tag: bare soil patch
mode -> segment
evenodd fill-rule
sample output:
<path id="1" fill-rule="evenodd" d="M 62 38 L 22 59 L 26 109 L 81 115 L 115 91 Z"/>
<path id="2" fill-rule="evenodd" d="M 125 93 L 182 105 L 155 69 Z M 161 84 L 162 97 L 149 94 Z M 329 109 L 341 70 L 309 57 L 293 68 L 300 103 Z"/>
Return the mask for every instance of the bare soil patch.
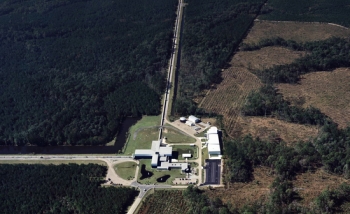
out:
<path id="1" fill-rule="evenodd" d="M 260 168 L 255 168 L 253 173 L 254 177 L 254 181 L 247 183 L 236 183 L 230 184 L 230 188 L 216 188 L 213 190 L 206 190 L 205 192 L 210 198 L 214 198 L 219 197 L 225 204 L 230 203 L 235 207 L 240 208 L 247 204 L 252 204 L 257 201 L 265 201 L 270 193 L 270 188 L 269 188 L 273 181 L 275 177 L 270 174 L 270 169 L 266 167 L 258 167 Z"/>
<path id="2" fill-rule="evenodd" d="M 350 37 L 350 29 L 343 28 L 338 26 L 332 25 L 325 23 L 316 23 L 294 22 L 280 22 L 260 21 L 256 21 L 253 26 L 243 43 L 256 43 L 263 39 L 275 37 L 279 37 L 283 38 L 287 40 L 293 40 L 299 42 L 306 42 L 310 41 L 323 40 L 332 37 Z"/>
<path id="3" fill-rule="evenodd" d="M 349 184 L 350 181 L 345 179 L 338 175 L 333 175 L 328 173 L 321 169 L 318 169 L 314 172 L 309 172 L 300 174 L 296 176 L 296 180 L 293 181 L 294 188 L 296 192 L 298 192 L 303 199 L 299 202 L 305 206 L 312 206 L 312 203 L 315 199 L 321 192 L 327 189 L 331 190 L 337 188 L 340 184 L 344 182 Z"/>
<path id="4" fill-rule="evenodd" d="M 335 122 L 339 124 L 339 127 L 344 128 L 349 125 L 350 117 L 350 68 L 340 68 L 330 72 L 320 72 L 310 73 L 302 76 L 300 84 L 290 85 L 292 84 L 278 84 L 278 88 L 285 98 L 293 104 L 304 107 L 313 106 L 318 108 Z"/>
<path id="5" fill-rule="evenodd" d="M 239 116 L 237 119 L 237 124 L 232 132 L 235 137 L 246 136 L 244 135 L 250 134 L 254 137 L 258 137 L 261 139 L 271 141 L 279 141 L 283 140 L 285 142 L 289 145 L 301 141 L 305 141 L 310 140 L 316 137 L 318 133 L 318 128 L 315 126 L 295 124 L 296 123 L 290 123 L 280 120 L 274 118 L 264 117 L 245 117 Z"/>
<path id="6" fill-rule="evenodd" d="M 230 135 L 236 124 L 237 117 L 239 116 L 242 106 L 245 102 L 246 97 L 252 90 L 256 90 L 260 88 L 262 84 L 259 78 L 250 71 L 256 69 L 267 68 L 279 64 L 291 63 L 293 61 L 297 58 L 302 56 L 306 53 L 302 52 L 292 51 L 288 49 L 280 47 L 267 47 L 256 51 L 246 52 L 241 51 L 236 54 L 231 61 L 231 65 L 229 68 L 222 71 L 222 76 L 223 80 L 220 84 L 213 86 L 203 99 L 199 107 L 204 108 L 207 112 L 211 112 L 223 115 L 225 128 L 228 134 Z"/>

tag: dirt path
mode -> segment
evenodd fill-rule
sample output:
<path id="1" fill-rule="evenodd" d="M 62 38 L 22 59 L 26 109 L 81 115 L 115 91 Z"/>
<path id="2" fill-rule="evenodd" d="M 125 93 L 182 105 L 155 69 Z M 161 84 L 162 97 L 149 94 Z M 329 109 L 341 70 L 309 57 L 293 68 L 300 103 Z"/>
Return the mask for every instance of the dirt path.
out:
<path id="1" fill-rule="evenodd" d="M 107 163 L 108 167 L 107 175 L 106 176 L 106 180 L 110 179 L 111 182 L 113 182 L 113 184 L 121 184 L 125 186 L 130 186 L 132 182 L 136 181 L 137 179 L 137 175 L 139 167 L 137 166 L 134 179 L 132 180 L 125 180 L 118 176 L 114 169 L 114 165 L 124 162 L 133 162 L 138 163 L 138 162 L 132 159 L 100 159 L 103 161 Z M 103 185 L 105 186 L 109 186 L 112 184 L 109 182 L 105 184 Z"/>

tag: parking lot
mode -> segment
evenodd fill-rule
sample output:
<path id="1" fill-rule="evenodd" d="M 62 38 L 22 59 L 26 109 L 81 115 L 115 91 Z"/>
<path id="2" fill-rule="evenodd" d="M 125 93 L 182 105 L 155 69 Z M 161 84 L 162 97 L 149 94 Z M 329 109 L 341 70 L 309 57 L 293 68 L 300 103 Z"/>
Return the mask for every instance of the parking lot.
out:
<path id="1" fill-rule="evenodd" d="M 181 129 L 183 130 L 194 135 L 195 134 L 198 132 L 198 133 L 203 132 L 207 128 L 211 126 L 207 124 L 202 122 L 195 124 L 195 126 L 191 126 L 191 127 L 182 122 L 179 121 L 181 120 L 177 120 L 172 123 L 175 127 L 180 127 L 180 131 Z"/>
<path id="2" fill-rule="evenodd" d="M 217 160 L 212 160 L 208 159 L 207 158 L 205 167 L 206 179 L 205 184 L 220 184 L 221 166 L 221 160 L 215 159 Z"/>

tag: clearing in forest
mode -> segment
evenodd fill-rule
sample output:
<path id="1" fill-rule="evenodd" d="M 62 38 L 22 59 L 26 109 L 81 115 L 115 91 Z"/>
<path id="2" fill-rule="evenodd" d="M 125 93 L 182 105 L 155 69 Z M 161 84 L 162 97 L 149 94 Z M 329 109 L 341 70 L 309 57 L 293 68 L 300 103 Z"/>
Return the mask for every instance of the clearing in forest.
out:
<path id="1" fill-rule="evenodd" d="M 349 125 L 350 117 L 350 68 L 340 68 L 330 72 L 322 71 L 324 72 L 315 72 L 303 75 L 299 84 L 291 85 L 293 84 L 277 84 L 278 88 L 285 98 L 293 104 L 304 107 L 313 106 L 320 109 L 325 114 L 331 118 L 335 122 L 339 124 L 339 127 L 344 128 Z"/>
<path id="2" fill-rule="evenodd" d="M 274 65 L 290 63 L 297 58 L 301 57 L 305 54 L 304 52 L 292 51 L 288 49 L 280 47 L 266 47 L 259 50 L 253 51 L 239 51 L 233 58 L 228 69 L 223 70 L 222 75 L 223 80 L 220 84 L 213 86 L 203 99 L 199 106 L 209 112 L 215 113 L 223 115 L 225 128 L 227 130 L 227 134 L 232 135 L 231 130 L 233 132 L 237 117 L 240 115 L 241 107 L 245 102 L 246 96 L 253 90 L 259 89 L 262 85 L 260 79 L 250 71 L 257 69 L 268 68 Z"/>
<path id="3" fill-rule="evenodd" d="M 267 117 L 244 117 L 240 116 L 237 118 L 236 125 L 233 131 L 231 131 L 234 137 L 238 137 L 243 136 L 250 134 L 254 137 L 258 137 L 263 140 L 272 141 L 279 141 L 281 140 L 285 142 L 289 145 L 301 141 L 307 141 L 312 139 L 316 137 L 318 133 L 318 126 L 304 125 L 294 123 L 290 123 L 285 121 Z"/>
<path id="4" fill-rule="evenodd" d="M 240 208 L 247 204 L 252 204 L 258 201 L 265 201 L 270 193 L 270 187 L 275 177 L 269 173 L 272 171 L 266 167 L 260 167 L 254 168 L 253 177 L 254 175 L 254 180 L 250 182 L 246 183 L 236 183 L 230 184 L 230 188 L 216 188 L 212 190 L 206 190 L 205 192 L 210 198 L 214 198 L 219 197 L 225 204 L 230 203 L 235 207 Z"/>
<path id="5" fill-rule="evenodd" d="M 344 182 L 349 184 L 350 182 L 338 175 L 333 175 L 328 173 L 321 169 L 318 169 L 314 172 L 308 172 L 297 175 L 295 180 L 293 182 L 294 187 L 295 191 L 299 194 L 302 199 L 300 203 L 305 206 L 310 206 L 316 197 L 320 195 L 321 192 L 328 189 L 331 190 L 337 188 L 340 184 Z"/>
<path id="6" fill-rule="evenodd" d="M 269 38 L 280 37 L 286 40 L 293 40 L 297 42 L 308 42 L 320 40 L 324 40 L 333 37 L 338 37 L 342 38 L 350 36 L 350 29 L 348 29 L 341 27 L 325 23 L 317 23 L 295 22 L 284 22 L 262 21 L 256 21 L 250 31 L 246 38 L 244 39 L 243 43 L 258 43 L 260 40 Z"/>

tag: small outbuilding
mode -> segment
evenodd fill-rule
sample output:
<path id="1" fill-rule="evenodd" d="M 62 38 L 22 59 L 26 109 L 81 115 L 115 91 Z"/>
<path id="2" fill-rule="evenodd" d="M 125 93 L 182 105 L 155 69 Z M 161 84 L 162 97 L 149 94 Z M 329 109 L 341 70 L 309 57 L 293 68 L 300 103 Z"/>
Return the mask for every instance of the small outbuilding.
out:
<path id="1" fill-rule="evenodd" d="M 189 153 L 187 154 L 188 153 L 183 153 L 182 156 L 182 158 L 191 158 L 192 156 L 193 155 Z"/>
<path id="2" fill-rule="evenodd" d="M 186 118 L 184 117 L 180 117 L 180 122 L 186 123 L 184 122 L 186 122 Z"/>
<path id="3" fill-rule="evenodd" d="M 199 123 L 200 121 L 200 119 L 192 115 L 191 114 L 188 118 L 188 121 L 190 121 L 194 123 Z"/>

